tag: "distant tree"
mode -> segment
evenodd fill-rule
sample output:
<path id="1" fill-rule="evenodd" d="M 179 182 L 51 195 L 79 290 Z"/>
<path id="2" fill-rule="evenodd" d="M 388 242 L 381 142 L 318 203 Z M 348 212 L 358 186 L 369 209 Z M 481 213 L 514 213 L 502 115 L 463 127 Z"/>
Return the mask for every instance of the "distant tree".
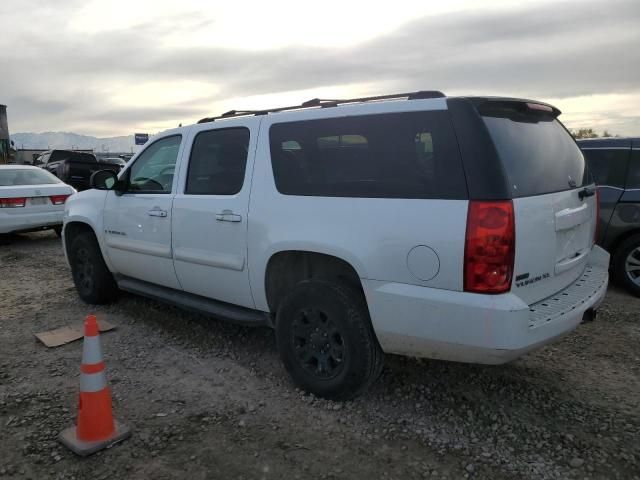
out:
<path id="1" fill-rule="evenodd" d="M 591 128 L 583 128 L 575 130 L 570 130 L 571 134 L 577 139 L 579 139 L 598 138 L 598 134 Z"/>
<path id="2" fill-rule="evenodd" d="M 569 129 L 570 133 L 572 134 L 574 138 L 579 139 L 599 138 L 618 137 L 618 135 L 612 134 L 608 130 L 604 130 L 600 135 L 592 128 L 582 128 L 577 130 L 573 129 Z"/>

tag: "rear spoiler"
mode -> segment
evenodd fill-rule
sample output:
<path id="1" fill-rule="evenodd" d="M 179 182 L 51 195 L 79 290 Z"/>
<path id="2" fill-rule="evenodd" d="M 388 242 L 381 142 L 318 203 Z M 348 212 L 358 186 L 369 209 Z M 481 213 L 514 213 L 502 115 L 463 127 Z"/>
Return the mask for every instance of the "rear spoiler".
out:
<path id="1" fill-rule="evenodd" d="M 470 99 L 480 111 L 484 108 L 494 110 L 502 108 L 509 109 L 523 113 L 529 112 L 529 113 L 549 115 L 556 119 L 562 112 L 556 107 L 547 103 L 535 100 L 513 98 L 495 97 L 476 97 Z"/>

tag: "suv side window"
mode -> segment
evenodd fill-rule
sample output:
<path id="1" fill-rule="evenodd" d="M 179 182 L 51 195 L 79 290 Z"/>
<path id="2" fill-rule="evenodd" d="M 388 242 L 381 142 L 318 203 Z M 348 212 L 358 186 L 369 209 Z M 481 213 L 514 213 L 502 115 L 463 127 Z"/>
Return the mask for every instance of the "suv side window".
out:
<path id="1" fill-rule="evenodd" d="M 423 111 L 344 117 L 273 124 L 270 129 L 270 144 L 272 165 L 276 187 L 280 193 L 288 195 L 384 198 L 421 198 L 466 199 L 468 194 L 457 142 L 447 111 Z"/>
<path id="2" fill-rule="evenodd" d="M 191 152 L 186 185 L 185 194 L 204 195 L 235 195 L 243 188 L 250 136 L 248 128 L 241 127 L 215 130 L 203 131 L 196 135 Z"/>
<path id="3" fill-rule="evenodd" d="M 625 184 L 625 178 L 629 156 L 629 150 L 624 149 L 620 150 L 616 149 L 584 149 L 583 153 L 587 162 L 590 171 L 597 185 L 606 185 L 620 188 L 624 188 Z"/>
<path id="4" fill-rule="evenodd" d="M 640 189 L 640 149 L 633 149 L 628 172 L 628 175 L 626 187 L 630 189 Z"/>
<path id="5" fill-rule="evenodd" d="M 175 136 L 166 137 L 156 141 L 146 148 L 136 160 L 127 173 L 127 192 L 138 193 L 156 193 L 167 194 L 171 192 L 177 157 L 181 141 L 181 135 L 173 135 Z"/>

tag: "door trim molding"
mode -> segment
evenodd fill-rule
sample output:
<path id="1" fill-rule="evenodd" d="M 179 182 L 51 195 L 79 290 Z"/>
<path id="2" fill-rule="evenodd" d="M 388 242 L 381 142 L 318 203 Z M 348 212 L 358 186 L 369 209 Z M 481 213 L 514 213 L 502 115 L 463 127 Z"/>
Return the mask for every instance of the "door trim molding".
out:
<path id="1" fill-rule="evenodd" d="M 115 249 L 128 251 L 159 257 L 172 259 L 171 248 L 160 244 L 154 244 L 147 242 L 110 235 L 106 235 L 105 241 L 107 246 Z"/>
<path id="2" fill-rule="evenodd" d="M 174 260 L 197 264 L 212 267 L 227 269 L 237 271 L 243 271 L 245 263 L 245 258 L 237 255 L 223 254 L 212 254 L 211 252 L 194 249 L 184 248 L 176 248 L 174 251 Z"/>

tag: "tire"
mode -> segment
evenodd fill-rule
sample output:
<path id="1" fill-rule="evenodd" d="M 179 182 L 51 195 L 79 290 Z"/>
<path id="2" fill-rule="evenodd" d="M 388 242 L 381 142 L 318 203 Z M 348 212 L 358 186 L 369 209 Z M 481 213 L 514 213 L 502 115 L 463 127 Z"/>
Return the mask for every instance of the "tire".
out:
<path id="1" fill-rule="evenodd" d="M 62 226 L 57 226 L 52 228 L 58 238 L 61 238 L 62 234 Z"/>
<path id="2" fill-rule="evenodd" d="M 90 304 L 104 304 L 112 302 L 116 299 L 118 291 L 117 285 L 111 273 L 105 263 L 95 236 L 89 232 L 81 232 L 72 239 L 68 251 L 73 279 L 80 298 Z"/>
<path id="3" fill-rule="evenodd" d="M 612 262 L 613 276 L 617 283 L 633 294 L 640 297 L 640 234 L 635 234 L 623 241 L 616 250 L 613 256 Z"/>
<path id="4" fill-rule="evenodd" d="M 349 287 L 323 280 L 307 280 L 296 285 L 280 304 L 276 317 L 276 338 L 278 350 L 286 369 L 297 386 L 319 397 L 337 400 L 346 400 L 356 396 L 368 388 L 380 375 L 383 365 L 384 355 L 375 336 L 364 299 L 360 293 Z"/>

